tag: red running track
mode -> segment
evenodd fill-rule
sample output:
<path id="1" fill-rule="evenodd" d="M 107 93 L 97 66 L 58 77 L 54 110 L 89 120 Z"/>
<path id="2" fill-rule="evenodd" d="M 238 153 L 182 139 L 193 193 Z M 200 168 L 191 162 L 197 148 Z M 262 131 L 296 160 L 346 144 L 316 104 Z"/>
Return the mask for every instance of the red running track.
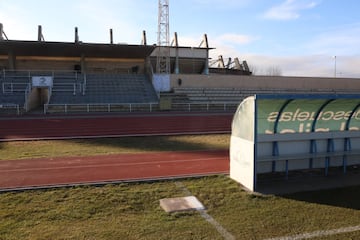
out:
<path id="1" fill-rule="evenodd" d="M 41 139 L 58 139 L 81 138 L 104 137 L 130 136 L 161 135 L 190 134 L 217 133 L 230 133 L 233 114 L 225 113 L 201 114 L 175 114 L 168 113 L 164 114 L 156 114 L 103 116 L 78 116 L 48 117 L 50 116 L 35 118 L 7 118 L 0 119 L 0 141 L 22 140 Z"/>
<path id="2" fill-rule="evenodd" d="M 80 157 L 52 158 L 5 161 L 0 161 L 0 191 L 6 191 L 18 189 L 48 188 L 48 187 L 80 185 L 89 184 L 102 184 L 126 181 L 130 181 L 153 180 L 194 176 L 200 176 L 216 174 L 223 174 L 229 172 L 229 160 L 228 151 L 223 150 L 219 151 L 203 151 L 181 152 L 167 152 L 132 154 L 108 155 L 102 156 Z"/>

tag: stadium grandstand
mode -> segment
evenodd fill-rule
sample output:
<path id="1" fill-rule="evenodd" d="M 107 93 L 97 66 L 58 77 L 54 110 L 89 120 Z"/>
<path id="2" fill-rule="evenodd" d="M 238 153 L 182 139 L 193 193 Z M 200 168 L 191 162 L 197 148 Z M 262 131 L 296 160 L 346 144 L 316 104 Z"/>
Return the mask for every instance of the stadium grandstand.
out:
<path id="1" fill-rule="evenodd" d="M 221 55 L 216 61 L 209 58 L 209 53 L 213 48 L 209 47 L 206 34 L 198 47 L 179 46 L 176 33 L 172 44 L 168 47 L 170 58 L 170 68 L 168 73 L 164 74 L 157 71 L 157 62 L 162 50 L 160 46 L 147 44 L 145 31 L 143 35 L 142 44 L 138 45 L 118 44 L 113 43 L 111 30 L 109 43 L 84 43 L 79 40 L 77 27 L 75 30 L 75 42 L 51 42 L 45 41 L 39 25 L 37 41 L 21 40 L 9 40 L 5 34 L 1 24 L 0 53 L 0 114 L 63 113 L 95 112 L 178 111 L 217 111 L 234 112 L 240 102 L 247 97 L 259 93 L 323 94 L 358 93 L 360 88 L 360 80 L 347 78 L 321 78 L 299 77 L 269 76 L 253 76 L 246 61 L 241 62 L 238 58 L 230 59 L 225 64 Z"/>

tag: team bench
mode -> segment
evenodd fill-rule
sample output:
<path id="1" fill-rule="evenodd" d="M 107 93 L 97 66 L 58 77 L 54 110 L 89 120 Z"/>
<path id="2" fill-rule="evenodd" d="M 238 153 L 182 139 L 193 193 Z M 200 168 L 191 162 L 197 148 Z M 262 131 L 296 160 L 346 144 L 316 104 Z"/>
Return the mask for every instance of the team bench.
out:
<path id="1" fill-rule="evenodd" d="M 324 168 L 326 177 L 330 167 L 337 167 L 342 166 L 344 174 L 347 170 L 347 166 L 357 164 L 359 161 L 353 161 L 353 158 L 360 156 L 360 149 L 352 147 L 359 146 L 360 135 L 360 131 L 348 131 L 344 132 L 310 133 L 280 134 L 268 135 L 258 135 L 258 145 L 256 161 L 258 173 L 265 172 L 270 172 L 269 168 L 271 167 L 271 172 L 275 172 L 284 171 L 287 179 L 290 169 L 301 169 Z"/>

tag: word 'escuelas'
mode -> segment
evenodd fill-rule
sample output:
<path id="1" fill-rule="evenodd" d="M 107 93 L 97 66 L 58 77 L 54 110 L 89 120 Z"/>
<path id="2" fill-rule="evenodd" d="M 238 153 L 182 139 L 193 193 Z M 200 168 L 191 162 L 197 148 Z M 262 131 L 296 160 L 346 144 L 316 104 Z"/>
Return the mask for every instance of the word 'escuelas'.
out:
<path id="1" fill-rule="evenodd" d="M 275 123 L 278 118 L 278 120 L 280 129 L 279 133 L 293 133 L 312 132 L 312 125 L 316 118 L 317 124 L 321 123 L 321 127 L 314 126 L 314 132 L 344 131 L 347 130 L 356 131 L 360 130 L 360 115 L 360 110 L 353 113 L 352 111 L 323 111 L 318 114 L 318 117 L 316 112 L 303 111 L 299 108 L 292 112 L 282 112 L 279 118 L 278 117 L 279 112 L 270 112 L 266 120 L 270 123 Z M 359 124 L 353 124 L 346 130 L 347 123 L 349 120 L 353 123 L 354 121 L 359 123 Z M 265 130 L 265 133 L 272 134 L 274 130 Z"/>

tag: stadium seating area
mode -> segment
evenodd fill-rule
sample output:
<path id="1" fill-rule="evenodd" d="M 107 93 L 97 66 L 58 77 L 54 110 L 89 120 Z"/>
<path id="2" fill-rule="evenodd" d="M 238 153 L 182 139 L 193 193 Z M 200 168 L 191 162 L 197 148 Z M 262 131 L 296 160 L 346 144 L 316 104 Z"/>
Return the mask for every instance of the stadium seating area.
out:
<path id="1" fill-rule="evenodd" d="M 86 87 L 86 95 L 98 98 L 94 102 L 103 103 L 144 103 L 157 102 L 158 100 L 156 93 L 152 85 L 145 75 L 131 74 L 127 75 L 124 74 L 120 75 L 88 75 Z M 91 101 L 89 99 L 87 102 Z"/>
<path id="2" fill-rule="evenodd" d="M 99 111 L 134 111 L 137 105 L 145 105 L 140 108 L 146 111 L 160 109 L 159 99 L 149 79 L 143 74 L 132 74 L 98 73 L 82 74 L 75 71 L 61 72 L 62 71 L 54 72 L 3 71 L 0 75 L 0 82 L 1 86 L 0 97 L 0 112 L 21 112 L 27 99 L 26 92 L 30 89 L 32 76 L 53 76 L 53 86 L 50 92 L 49 102 L 47 102 L 45 112 L 57 112 L 84 111 L 91 112 L 90 108 L 98 107 Z M 190 87 L 177 87 L 170 93 L 161 93 L 160 98 L 166 98 L 171 99 L 171 106 L 166 108 L 169 110 L 178 111 L 234 111 L 239 103 L 247 97 L 256 94 L 274 94 L 278 93 L 297 94 L 328 94 L 351 93 L 351 90 L 313 89 L 282 89 L 258 88 L 254 89 L 230 88 Z M 48 107 L 53 110 L 47 111 Z M 37 110 L 41 111 L 42 106 Z"/>
<path id="3" fill-rule="evenodd" d="M 173 103 L 229 103 L 240 102 L 247 97 L 257 94 L 272 94 L 276 93 L 299 94 L 331 94 L 352 93 L 348 90 L 342 90 L 320 89 L 305 90 L 303 89 L 256 89 L 224 88 L 189 88 L 183 87 L 181 88 L 174 88 L 173 93 L 162 95 L 172 98 Z"/>
<path id="4" fill-rule="evenodd" d="M 186 96 L 189 102 L 207 102 L 211 103 L 216 102 L 238 102 L 244 98 L 243 94 L 241 89 L 233 88 L 175 88 L 174 90 L 175 96 Z"/>
<path id="5" fill-rule="evenodd" d="M 51 96 L 48 104 L 108 104 L 131 103 L 151 103 L 158 102 L 158 97 L 152 85 L 145 75 L 137 74 L 80 74 L 76 72 L 29 72 L 21 71 L 15 72 L 8 71 L 1 73 L 0 82 L 1 87 L 0 96 L 0 112 L 8 112 L 9 109 L 22 109 L 26 100 L 26 91 L 30 89 L 31 79 L 32 76 L 53 76 L 53 86 L 51 90 Z"/>
<path id="6" fill-rule="evenodd" d="M 17 73 L 7 73 L 6 76 L 4 71 L 0 78 L 0 113 L 3 112 L 15 113 L 19 114 L 20 108 L 24 105 L 25 97 L 25 92 L 29 85 L 29 82 L 27 76 Z"/>
<path id="7" fill-rule="evenodd" d="M 92 104 L 115 103 L 142 103 L 157 102 L 157 96 L 151 84 L 148 80 L 145 75 L 129 74 L 88 74 L 85 76 L 83 75 L 76 81 L 71 82 L 61 81 L 61 84 L 54 81 L 54 86 L 50 104 Z"/>
<path id="8" fill-rule="evenodd" d="M 1 86 L 0 97 L 0 102 L 2 105 L 9 104 L 24 104 L 24 97 L 25 91 L 29 84 L 28 76 L 27 76 L 23 73 L 15 73 L 7 72 L 6 76 L 3 73 L 0 79 Z"/>

